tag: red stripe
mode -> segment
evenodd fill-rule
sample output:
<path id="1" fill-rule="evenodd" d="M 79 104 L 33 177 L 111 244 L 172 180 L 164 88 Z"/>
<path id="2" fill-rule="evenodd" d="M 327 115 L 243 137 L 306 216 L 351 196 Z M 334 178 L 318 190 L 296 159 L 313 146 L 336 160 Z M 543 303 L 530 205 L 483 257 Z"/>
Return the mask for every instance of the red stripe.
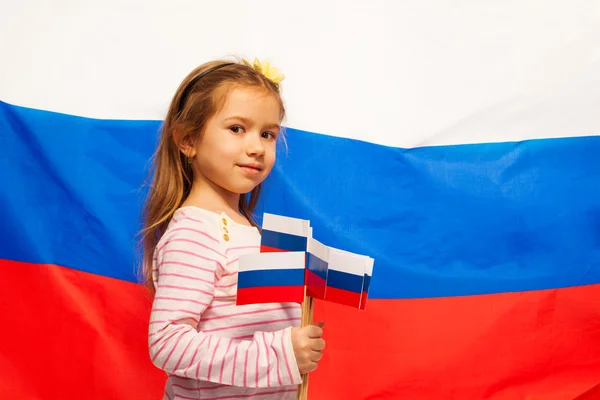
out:
<path id="1" fill-rule="evenodd" d="M 368 296 L 367 292 L 363 291 L 361 294 L 360 305 L 360 309 L 362 310 L 366 310 L 367 300 L 368 302 Z"/>
<path id="2" fill-rule="evenodd" d="M 326 291 L 326 281 L 311 271 L 306 268 L 306 287 L 307 295 L 312 297 L 316 299 L 324 299 Z"/>
<path id="3" fill-rule="evenodd" d="M 533 399 L 554 400 L 573 399 L 591 390 L 600 383 L 600 284 L 580 287 L 519 293 L 432 299 L 394 300 L 370 299 L 367 310 L 363 311 L 340 305 L 316 301 L 315 320 L 324 320 L 327 348 L 318 369 L 310 375 L 309 398 L 317 400 L 340 398 L 381 399 L 459 399 L 512 400 Z M 590 400 L 598 395 L 591 392 L 581 399 Z"/>
<path id="4" fill-rule="evenodd" d="M 284 250 L 272 247 L 261 245 L 260 248 L 260 252 L 262 253 L 281 252 L 287 252 L 287 250 Z"/>
<path id="5" fill-rule="evenodd" d="M 345 305 L 354 308 L 359 308 L 361 297 L 361 293 L 352 292 L 328 286 L 326 289 L 326 297 L 325 295 L 327 301 Z"/>
<path id="6" fill-rule="evenodd" d="M 0 364 L 0 399 L 79 399 L 83 397 L 89 400 L 110 399 L 161 398 L 166 375 L 151 364 L 148 351 L 148 321 L 151 305 L 150 299 L 141 285 L 51 265 L 42 265 L 0 260 L 0 313 L 3 325 Z M 115 368 L 127 372 L 115 374 Z"/>
<path id="7" fill-rule="evenodd" d="M 318 369 L 311 376 L 309 388 L 311 400 L 347 398 L 470 399 L 494 400 L 557 399 L 597 400 L 600 381 L 600 284 L 573 288 L 520 293 L 435 299 L 395 300 L 370 299 L 367 311 L 316 301 L 315 320 L 326 320 L 325 335 L 328 345 Z M 159 398 L 163 395 L 165 374 L 150 363 L 147 340 L 150 302 L 143 286 L 55 266 L 0 261 L 0 311 L 5 329 L 0 359 L 0 398 L 75 399 L 112 399 Z M 293 361 L 284 353 L 281 361 L 290 376 Z M 127 373 L 115 374 L 115 365 Z M 283 335 L 276 341 L 285 344 Z"/>
<path id="8" fill-rule="evenodd" d="M 237 293 L 236 305 L 242 305 L 264 303 L 269 303 L 292 302 L 302 303 L 304 299 L 304 286 L 270 286 L 268 287 L 238 288 Z"/>

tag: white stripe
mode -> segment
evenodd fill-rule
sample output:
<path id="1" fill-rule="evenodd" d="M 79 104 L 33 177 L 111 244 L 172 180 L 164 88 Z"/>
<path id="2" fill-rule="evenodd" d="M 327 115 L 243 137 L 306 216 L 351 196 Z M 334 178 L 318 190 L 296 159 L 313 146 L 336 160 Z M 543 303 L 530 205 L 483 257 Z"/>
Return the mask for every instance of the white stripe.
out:
<path id="1" fill-rule="evenodd" d="M 305 252 L 275 252 L 273 253 L 253 253 L 240 256 L 239 261 L 239 272 L 241 273 L 246 271 L 265 270 L 288 269 L 305 269 Z"/>
<path id="2" fill-rule="evenodd" d="M 155 0 L 146 2 L 89 0 L 75 7 L 70 0 L 24 0 L 3 2 L 0 11 L 0 53 L 4 55 L 0 77 L 0 99 L 25 106 L 99 118 L 163 119 L 169 102 L 185 74 L 204 61 L 233 54 L 249 58 L 269 59 L 287 75 L 282 86 L 288 113 L 287 127 L 401 147 L 458 143 L 480 143 L 546 137 L 593 135 L 600 133 L 600 105 L 598 2 L 585 0 L 530 2 L 516 0 L 468 2 L 403 2 L 375 0 L 338 3 L 308 0 L 299 5 L 272 0 L 212 2 Z M 272 23 L 257 24 L 253 21 L 282 21 L 284 28 L 274 32 Z M 224 29 L 220 15 L 227 15 L 227 25 L 236 29 Z"/>
<path id="3" fill-rule="evenodd" d="M 333 270 L 351 274 L 360 276 L 364 276 L 369 257 L 351 253 L 337 249 L 330 248 L 329 257 L 329 264 L 328 266 L 329 270 Z"/>
<path id="4" fill-rule="evenodd" d="M 323 244 L 315 239 L 310 239 L 308 243 L 308 251 L 323 261 L 328 262 L 329 258 L 329 247 Z"/>
<path id="5" fill-rule="evenodd" d="M 366 262 L 365 274 L 370 277 L 372 277 L 373 273 L 374 265 L 374 260 L 373 258 L 369 258 Z"/>
<path id="6" fill-rule="evenodd" d="M 262 227 L 265 230 L 305 237 L 309 237 L 311 232 L 310 227 L 310 221 L 306 220 L 271 214 L 265 212 L 263 220 Z"/>

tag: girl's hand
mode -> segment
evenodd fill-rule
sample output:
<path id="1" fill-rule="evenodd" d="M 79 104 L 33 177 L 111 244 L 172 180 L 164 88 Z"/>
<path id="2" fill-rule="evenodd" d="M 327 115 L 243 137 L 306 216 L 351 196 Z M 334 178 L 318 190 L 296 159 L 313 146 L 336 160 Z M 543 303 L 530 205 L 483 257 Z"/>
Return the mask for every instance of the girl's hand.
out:
<path id="1" fill-rule="evenodd" d="M 322 352 L 325 348 L 325 342 L 322 338 L 323 332 L 323 324 L 322 322 L 316 325 L 311 325 L 300 328 L 295 326 L 292 330 L 291 335 L 294 352 L 298 367 L 301 374 L 312 372 L 317 368 L 319 360 L 322 358 Z"/>

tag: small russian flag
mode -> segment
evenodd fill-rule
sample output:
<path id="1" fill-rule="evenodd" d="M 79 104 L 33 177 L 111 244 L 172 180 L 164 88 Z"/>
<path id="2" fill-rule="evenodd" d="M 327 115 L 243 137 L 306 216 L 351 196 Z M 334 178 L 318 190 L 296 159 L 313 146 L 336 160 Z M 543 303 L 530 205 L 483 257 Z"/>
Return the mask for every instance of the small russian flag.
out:
<path id="1" fill-rule="evenodd" d="M 364 284 L 366 267 L 369 258 L 337 249 L 330 248 L 329 253 L 329 260 L 326 287 L 325 300 L 353 307 L 360 308 Z"/>
<path id="2" fill-rule="evenodd" d="M 329 247 L 312 238 L 309 237 L 306 274 L 306 292 L 308 296 L 319 299 L 325 299 L 326 292 L 329 254 Z"/>
<path id="3" fill-rule="evenodd" d="M 310 221 L 294 218 L 265 213 L 263 218 L 261 244 L 261 252 L 265 253 L 272 252 L 297 251 L 307 251 L 308 239 L 311 234 Z"/>
<path id="4" fill-rule="evenodd" d="M 236 301 L 236 305 L 242 305 L 262 303 L 303 302 L 305 293 L 304 285 L 305 273 L 305 262 L 306 252 L 289 252 L 255 253 L 243 255 L 239 259 L 238 285 Z"/>

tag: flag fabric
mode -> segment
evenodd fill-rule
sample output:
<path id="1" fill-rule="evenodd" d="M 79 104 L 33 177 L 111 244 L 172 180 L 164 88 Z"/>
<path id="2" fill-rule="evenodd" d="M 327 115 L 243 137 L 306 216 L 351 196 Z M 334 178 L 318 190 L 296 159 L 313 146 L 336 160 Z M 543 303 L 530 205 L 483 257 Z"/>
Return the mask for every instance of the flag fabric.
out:
<path id="1" fill-rule="evenodd" d="M 247 58 L 268 58 L 287 75 L 281 86 L 287 109 L 284 142 L 256 213 L 291 216 L 311 222 L 308 231 L 286 233 L 307 239 L 312 228 L 321 244 L 374 258 L 376 269 L 368 285 L 369 300 L 365 311 L 325 301 L 316 301 L 315 320 L 324 320 L 327 349 L 310 381 L 309 399 L 410 399 L 553 400 L 598 398 L 600 379 L 600 112 L 597 3 L 585 1 L 545 3 L 542 7 L 513 2 L 436 2 L 434 8 L 415 2 L 374 2 L 328 7 L 319 2 L 303 2 L 300 6 L 261 1 L 254 7 L 234 7 L 228 2 L 177 4 L 160 0 L 150 3 L 92 1 L 88 7 L 73 8 L 65 1 L 29 1 L 1 5 L 3 72 L 0 76 L 0 286 L 0 312 L 4 326 L 0 348 L 0 398 L 37 399 L 114 399 L 161 398 L 165 375 L 150 364 L 147 341 L 150 301 L 137 277 L 136 238 L 147 169 L 168 104 L 182 78 L 199 63 L 235 52 Z M 196 19 L 200 15 L 227 15 L 231 29 L 224 29 L 219 18 Z M 275 34 L 271 25 L 247 21 L 284 21 Z M 270 249 L 299 247 L 268 242 Z M 368 284 L 363 274 L 359 297 Z"/>
<path id="2" fill-rule="evenodd" d="M 261 244 L 261 252 L 280 252 L 289 251 L 298 252 L 302 251 L 306 253 L 308 245 L 308 240 L 311 234 L 310 221 L 280 215 L 276 215 L 265 213 L 263 217 Z"/>
<path id="3" fill-rule="evenodd" d="M 238 278 L 236 304 L 241 305 L 260 303 L 293 302 L 303 303 L 305 294 L 305 261 L 306 253 L 299 251 L 255 253 L 240 256 Z"/>
<path id="4" fill-rule="evenodd" d="M 306 294 L 316 299 L 324 300 L 326 291 L 327 283 L 329 252 L 329 247 L 325 245 L 313 238 L 312 237 L 309 241 L 306 270 Z"/>
<path id="5" fill-rule="evenodd" d="M 329 253 L 325 300 L 329 302 L 337 303 L 356 308 L 360 308 L 368 259 L 368 257 L 362 257 L 336 249 L 330 248 Z"/>

